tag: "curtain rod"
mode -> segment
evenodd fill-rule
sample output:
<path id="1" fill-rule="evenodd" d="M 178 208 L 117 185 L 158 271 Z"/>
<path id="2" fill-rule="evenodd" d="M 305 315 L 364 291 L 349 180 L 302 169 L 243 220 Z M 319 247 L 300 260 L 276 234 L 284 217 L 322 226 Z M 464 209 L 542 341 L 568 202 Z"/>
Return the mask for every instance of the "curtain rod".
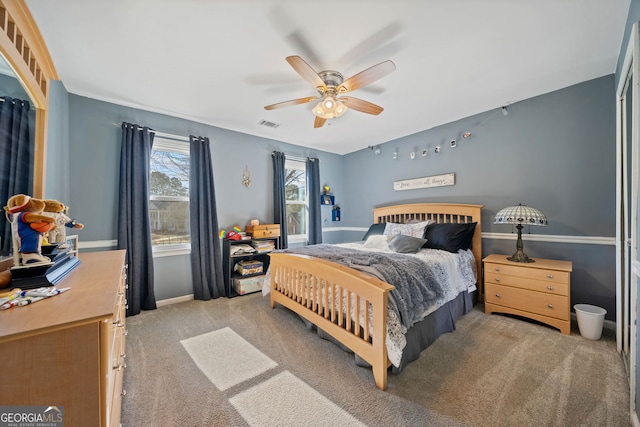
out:
<path id="1" fill-rule="evenodd" d="M 151 129 L 149 131 L 155 134 L 155 136 L 163 138 L 186 142 L 190 142 L 190 141 L 189 137 L 185 137 L 185 136 L 161 132 Z M 122 126 L 122 123 L 118 124 L 119 123 L 113 123 L 115 126 L 120 127 Z M 143 129 L 143 127 L 136 125 L 139 129 Z"/>
<path id="2" fill-rule="evenodd" d="M 293 156 L 285 154 L 286 159 L 297 161 L 305 162 L 308 160 L 314 161 L 317 159 L 308 157 L 303 157 Z M 271 154 L 273 155 L 277 152 L 273 150 Z"/>

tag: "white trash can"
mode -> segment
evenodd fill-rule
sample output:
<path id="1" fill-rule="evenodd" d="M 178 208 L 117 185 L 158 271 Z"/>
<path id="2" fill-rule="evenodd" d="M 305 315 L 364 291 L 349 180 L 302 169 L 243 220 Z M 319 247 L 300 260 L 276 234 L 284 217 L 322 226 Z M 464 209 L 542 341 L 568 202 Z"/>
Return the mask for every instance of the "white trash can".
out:
<path id="1" fill-rule="evenodd" d="M 576 314 L 577 321 L 580 333 L 584 337 L 593 340 L 599 340 L 601 336 L 603 328 L 604 318 L 607 312 L 604 308 L 586 304 L 576 304 L 574 307 Z"/>

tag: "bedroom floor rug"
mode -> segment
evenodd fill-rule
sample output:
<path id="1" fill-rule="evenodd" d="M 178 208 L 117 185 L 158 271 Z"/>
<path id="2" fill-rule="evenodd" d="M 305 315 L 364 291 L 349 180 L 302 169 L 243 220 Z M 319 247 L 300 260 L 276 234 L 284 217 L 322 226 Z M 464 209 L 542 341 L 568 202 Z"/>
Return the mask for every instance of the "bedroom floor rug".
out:
<path id="1" fill-rule="evenodd" d="M 122 425 L 128 427 L 168 426 L 305 426 L 318 417 L 309 410 L 291 420 L 288 412 L 298 410 L 297 400 L 279 406 L 281 392 L 296 400 L 299 395 L 311 400 L 323 395 L 330 402 L 317 407 L 328 407 L 331 421 L 334 405 L 351 417 L 368 426 L 526 427 L 531 426 L 629 426 L 629 384 L 622 359 L 615 349 L 615 339 L 606 332 L 600 341 L 592 341 L 581 337 L 574 323 L 570 337 L 545 326 L 503 315 L 484 315 L 482 303 L 458 321 L 457 330 L 441 337 L 398 375 L 389 375 L 389 388 L 385 393 L 376 389 L 371 370 L 356 366 L 353 357 L 306 328 L 300 318 L 283 307 L 270 308 L 268 299 L 258 293 L 235 298 L 187 302 L 165 306 L 127 318 L 127 367 L 124 371 L 124 388 L 127 392 L 122 401 Z M 217 379 L 220 389 L 198 367 L 183 344 L 193 338 L 209 336 L 228 342 L 211 350 L 209 362 L 219 370 L 237 371 L 242 361 L 237 352 L 258 352 L 277 365 L 265 364 L 254 376 L 243 381 Z M 260 365 L 266 360 L 258 357 L 255 363 Z"/>

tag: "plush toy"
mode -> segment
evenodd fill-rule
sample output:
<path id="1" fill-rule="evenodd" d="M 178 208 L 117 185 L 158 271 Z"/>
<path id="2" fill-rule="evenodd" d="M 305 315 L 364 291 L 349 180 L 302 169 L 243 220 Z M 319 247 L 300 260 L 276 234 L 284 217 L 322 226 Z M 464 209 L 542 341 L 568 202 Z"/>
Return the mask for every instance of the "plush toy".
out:
<path id="1" fill-rule="evenodd" d="M 13 249 L 18 251 L 19 255 L 18 260 L 19 265 L 24 265 L 41 262 L 51 262 L 49 258 L 41 254 L 41 246 L 44 233 L 50 231 L 56 227 L 54 219 L 41 214 L 45 207 L 45 201 L 22 194 L 18 194 L 11 197 L 4 208 L 8 219 L 13 224 L 12 228 L 18 247 Z"/>
<path id="2" fill-rule="evenodd" d="M 66 246 L 66 228 L 71 228 L 80 230 L 84 228 L 83 224 L 77 222 L 66 215 L 67 207 L 62 203 L 56 200 L 50 199 L 44 200 L 45 206 L 43 215 L 53 218 L 56 225 L 56 228 L 48 232 L 47 239 L 49 244 L 60 244 L 60 248 Z"/>

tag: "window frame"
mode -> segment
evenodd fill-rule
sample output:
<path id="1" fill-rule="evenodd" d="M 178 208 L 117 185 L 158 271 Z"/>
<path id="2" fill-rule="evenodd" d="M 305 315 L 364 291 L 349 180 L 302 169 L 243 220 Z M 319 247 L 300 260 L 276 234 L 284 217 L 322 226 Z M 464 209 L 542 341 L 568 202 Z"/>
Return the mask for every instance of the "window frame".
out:
<path id="1" fill-rule="evenodd" d="M 307 170 L 306 161 L 300 159 L 290 158 L 285 156 L 285 175 L 288 170 L 300 170 L 304 172 L 305 176 L 305 198 L 304 203 L 299 201 L 290 201 L 285 198 L 285 202 L 287 209 L 289 205 L 304 205 L 305 215 L 305 223 L 306 225 L 304 234 L 299 234 L 287 235 L 288 243 L 305 243 L 308 241 L 309 223 L 309 189 L 307 177 Z"/>
<path id="2" fill-rule="evenodd" d="M 156 135 L 154 138 L 151 151 L 158 151 L 181 154 L 190 156 L 190 144 L 185 141 L 176 140 Z M 187 255 L 191 253 L 191 242 L 186 243 L 163 245 L 154 245 L 152 241 L 152 252 L 154 258 L 160 257 L 180 255 Z M 150 202 L 154 200 L 159 201 L 185 201 L 190 202 L 189 196 L 185 197 L 175 196 L 156 196 L 150 195 L 149 200 Z M 152 172 L 150 168 L 150 173 Z M 189 232 L 189 237 L 191 237 Z"/>

